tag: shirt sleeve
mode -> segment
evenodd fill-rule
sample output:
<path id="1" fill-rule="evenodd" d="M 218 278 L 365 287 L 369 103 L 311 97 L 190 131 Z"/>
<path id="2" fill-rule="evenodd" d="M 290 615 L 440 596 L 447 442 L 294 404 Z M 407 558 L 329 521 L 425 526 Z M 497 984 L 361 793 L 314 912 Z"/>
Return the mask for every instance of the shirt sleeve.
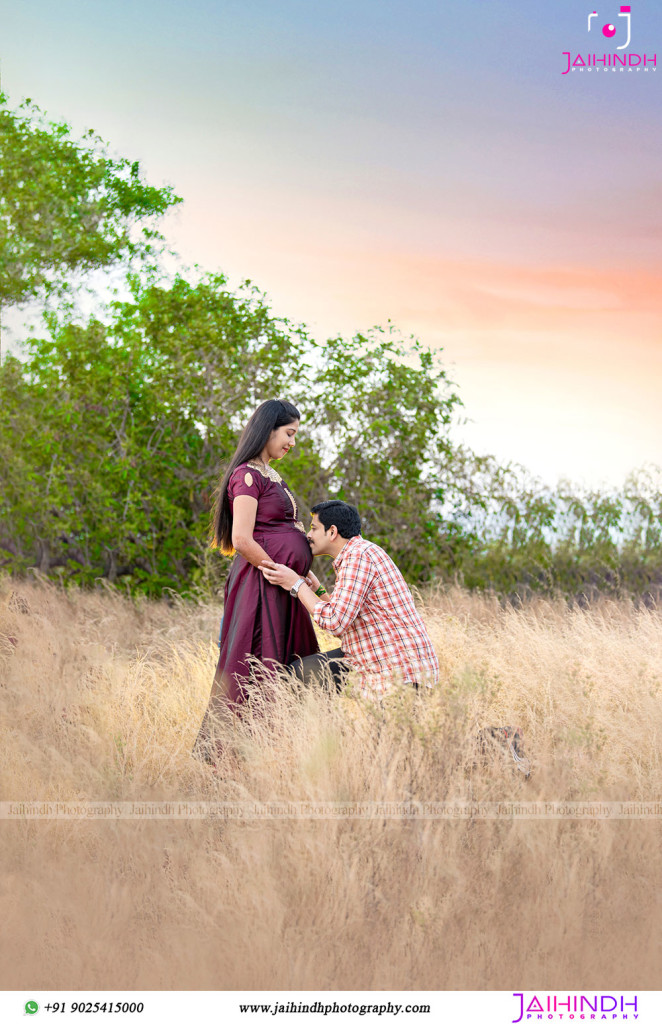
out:
<path id="1" fill-rule="evenodd" d="M 260 472 L 245 465 L 238 467 L 232 474 L 228 483 L 228 496 L 230 500 L 234 500 L 237 496 L 244 495 L 250 496 L 258 500 L 264 488 L 264 478 Z"/>
<path id="2" fill-rule="evenodd" d="M 375 567 L 369 556 L 362 552 L 353 557 L 349 557 L 343 562 L 330 601 L 316 604 L 312 614 L 319 626 L 337 636 L 342 636 L 354 620 L 360 613 L 375 577 Z"/>

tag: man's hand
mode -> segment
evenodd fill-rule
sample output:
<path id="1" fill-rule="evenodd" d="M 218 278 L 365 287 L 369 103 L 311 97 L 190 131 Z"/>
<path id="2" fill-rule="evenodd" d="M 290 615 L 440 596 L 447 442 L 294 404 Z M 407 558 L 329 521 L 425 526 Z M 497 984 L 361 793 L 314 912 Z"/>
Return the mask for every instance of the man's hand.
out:
<path id="1" fill-rule="evenodd" d="M 321 586 L 320 581 L 316 576 L 311 569 L 305 578 L 307 584 L 310 586 L 312 590 L 317 591 Z"/>
<path id="2" fill-rule="evenodd" d="M 266 560 L 258 567 L 268 581 L 274 585 L 278 585 L 289 591 L 297 580 L 301 578 L 295 571 L 285 565 Z"/>

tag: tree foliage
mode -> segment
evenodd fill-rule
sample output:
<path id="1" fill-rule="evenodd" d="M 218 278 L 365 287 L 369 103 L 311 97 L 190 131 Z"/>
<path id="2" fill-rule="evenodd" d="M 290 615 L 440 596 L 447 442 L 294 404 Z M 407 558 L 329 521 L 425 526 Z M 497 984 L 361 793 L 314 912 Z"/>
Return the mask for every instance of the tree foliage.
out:
<path id="1" fill-rule="evenodd" d="M 552 489 L 518 465 L 501 465 L 491 457 L 480 457 L 458 447 L 454 454 L 453 502 L 446 505 L 447 525 L 455 524 L 449 556 L 441 575 L 454 577 L 470 588 L 488 589 L 520 600 L 534 593 L 563 594 L 584 602 L 601 593 L 638 595 L 651 602 L 662 598 L 662 469 L 650 467 L 631 474 L 622 491 L 608 491 L 563 483 Z"/>
<path id="2" fill-rule="evenodd" d="M 107 145 L 90 130 L 80 141 L 73 138 L 68 124 L 49 121 L 29 99 L 16 112 L 9 109 L 5 95 L 0 93 L 0 307 L 20 304 L 42 293 L 62 288 L 71 275 L 139 257 L 155 255 L 162 240 L 152 221 L 181 200 L 168 187 L 158 188 L 145 183 L 139 163 L 109 156 Z"/>
<path id="3" fill-rule="evenodd" d="M 446 376 L 418 344 L 409 349 L 382 333 L 318 346 L 300 329 L 272 315 L 263 296 L 249 282 L 233 293 L 222 275 L 210 275 L 193 284 L 179 275 L 169 287 L 133 281 L 132 301 L 114 303 L 108 322 L 92 319 L 85 326 L 48 315 L 49 335 L 30 339 L 25 365 L 9 359 L 2 370 L 3 412 L 0 421 L 0 449 L 7 467 L 1 537 L 6 563 L 15 567 L 32 565 L 82 581 L 123 576 L 140 589 L 156 594 L 167 586 L 185 587 L 201 580 L 214 558 L 218 574 L 226 563 L 205 551 L 211 496 L 225 462 L 233 452 L 239 430 L 259 401 L 278 394 L 300 406 L 303 426 L 296 454 L 284 470 L 305 511 L 316 501 L 337 495 L 356 502 L 364 513 L 371 537 L 387 545 L 411 577 L 429 573 L 434 562 L 430 526 L 424 515 L 418 534 L 407 529 L 407 515 L 430 504 L 430 460 L 442 447 L 456 396 L 439 390 Z M 12 438 L 23 437 L 20 454 L 13 454 Z"/>
<path id="4" fill-rule="evenodd" d="M 386 547 L 411 582 L 455 581 L 518 598 L 531 593 L 562 591 L 582 599 L 602 590 L 662 597 L 662 487 L 653 471 L 632 477 L 621 494 L 545 487 L 519 467 L 502 465 L 451 441 L 451 426 L 461 401 L 436 353 L 388 328 L 315 342 L 302 327 L 274 316 L 264 295 L 248 281 L 233 291 L 222 274 L 164 277 L 156 260 L 163 242 L 153 222 L 179 199 L 168 189 L 145 184 L 138 164 L 110 157 L 106 146 L 91 133 L 77 143 L 66 125 L 50 122 L 29 102 L 13 114 L 0 94 L 0 307 L 63 291 L 72 275 L 118 263 L 127 275 L 127 294 L 84 322 L 70 308 L 44 314 L 44 333 L 24 343 L 25 361 L 8 358 L 0 368 L 0 567 L 15 573 L 31 568 L 75 582 L 124 581 L 131 590 L 156 595 L 171 587 L 183 592 L 219 583 L 229 563 L 206 544 L 212 495 L 244 422 L 262 399 L 281 396 L 297 404 L 303 417 L 297 447 L 282 467 L 305 515 L 316 501 L 338 496 L 359 506 L 366 536 Z"/>
<path id="5" fill-rule="evenodd" d="M 316 501 L 335 496 L 358 504 L 367 536 L 386 547 L 412 583 L 444 579 L 514 595 L 561 590 L 581 596 L 599 591 L 655 593 L 662 583 L 662 501 L 656 476 L 632 478 L 623 494 L 546 488 L 519 467 L 506 467 L 450 443 L 449 429 L 458 399 L 437 357 L 413 341 L 403 342 L 392 329 L 317 344 L 301 329 L 272 315 L 264 296 L 248 282 L 233 293 L 222 275 L 210 275 L 195 282 L 178 275 L 171 284 L 144 284 L 135 276 L 131 300 L 112 304 L 107 320 L 91 319 L 85 325 L 48 314 L 48 334 L 30 340 L 24 364 L 9 358 L 1 369 L 0 446 L 4 477 L 0 509 L 0 560 L 13 571 L 35 566 L 45 573 L 87 583 L 101 577 L 156 596 L 169 586 L 182 591 L 220 581 L 229 563 L 206 545 L 212 494 L 245 420 L 262 399 L 281 395 L 297 403 L 303 418 L 297 446 L 282 468 L 305 514 Z"/>
<path id="6" fill-rule="evenodd" d="M 455 408 L 461 403 L 441 362 L 440 354 L 427 350 L 415 339 L 403 340 L 392 326 L 348 339 L 334 338 L 318 347 L 318 369 L 311 391 L 310 414 L 325 472 L 314 495 L 317 500 L 332 496 L 354 503 L 362 512 L 367 536 L 387 548 L 408 577 L 419 580 L 431 578 L 438 563 L 439 517 L 432 504 L 438 485 L 435 472 L 440 461 L 448 462 L 454 452 L 448 435 Z"/>

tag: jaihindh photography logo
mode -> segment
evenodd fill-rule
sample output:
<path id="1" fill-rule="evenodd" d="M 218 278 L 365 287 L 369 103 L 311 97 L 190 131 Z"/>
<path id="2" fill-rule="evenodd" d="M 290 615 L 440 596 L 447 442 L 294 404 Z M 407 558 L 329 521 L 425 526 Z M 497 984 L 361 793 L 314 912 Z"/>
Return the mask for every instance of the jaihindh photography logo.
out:
<path id="1" fill-rule="evenodd" d="M 536 1021 L 552 1021 L 585 1020 L 589 1021 L 608 1020 L 612 1022 L 637 1020 L 639 1016 L 638 996 L 633 994 L 594 993 L 590 995 L 574 995 L 522 993 L 513 993 L 515 1015 L 512 1019 L 512 1024 L 519 1024 Z"/>
<path id="2" fill-rule="evenodd" d="M 633 15 L 631 5 L 622 5 L 618 8 L 609 4 L 603 8 L 590 10 L 587 16 L 587 49 L 580 51 L 563 51 L 562 55 L 564 59 L 561 73 L 565 75 L 571 72 L 615 72 L 628 73 L 657 71 L 657 56 L 644 51 L 641 32 L 638 27 L 639 18 L 636 19 L 637 27 L 633 29 Z M 609 51 L 604 50 L 607 43 L 611 43 L 613 48 Z M 639 52 L 635 52 L 632 47 L 633 39 Z"/>

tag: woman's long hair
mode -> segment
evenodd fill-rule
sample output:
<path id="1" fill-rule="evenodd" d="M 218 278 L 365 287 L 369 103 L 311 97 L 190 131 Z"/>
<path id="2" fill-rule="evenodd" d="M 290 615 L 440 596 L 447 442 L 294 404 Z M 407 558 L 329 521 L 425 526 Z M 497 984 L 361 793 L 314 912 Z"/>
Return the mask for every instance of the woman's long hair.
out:
<path id="1" fill-rule="evenodd" d="M 224 555 L 233 553 L 232 536 L 232 515 L 227 491 L 230 477 L 236 468 L 243 463 L 256 458 L 260 455 L 274 430 L 300 419 L 299 411 L 289 402 L 271 399 L 264 402 L 257 408 L 248 421 L 240 437 L 234 454 L 217 489 L 213 511 L 210 535 L 211 546 L 219 548 Z"/>

